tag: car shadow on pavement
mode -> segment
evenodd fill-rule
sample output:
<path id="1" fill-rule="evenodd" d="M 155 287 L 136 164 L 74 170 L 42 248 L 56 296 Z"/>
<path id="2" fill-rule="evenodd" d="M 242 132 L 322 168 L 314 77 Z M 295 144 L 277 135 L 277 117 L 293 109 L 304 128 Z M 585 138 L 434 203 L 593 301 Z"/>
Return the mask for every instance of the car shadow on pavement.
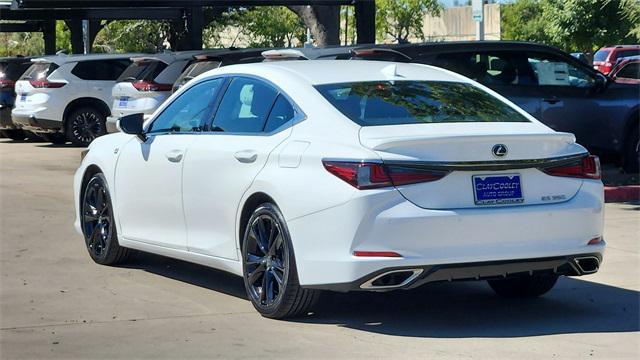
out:
<path id="1" fill-rule="evenodd" d="M 329 324 L 364 331 L 397 336 L 443 338 L 492 337 L 518 337 L 572 333 L 615 332 L 629 332 L 640 331 L 640 292 L 588 281 L 588 277 L 582 278 L 562 277 L 552 291 L 540 298 L 508 300 L 496 296 L 485 282 L 461 282 L 429 284 L 418 289 L 380 293 L 369 292 L 336 293 L 324 292 L 314 313 L 290 321 L 313 324 Z M 141 253 L 125 267 L 135 268 L 247 300 L 241 278 L 215 269 L 146 253 Z"/>

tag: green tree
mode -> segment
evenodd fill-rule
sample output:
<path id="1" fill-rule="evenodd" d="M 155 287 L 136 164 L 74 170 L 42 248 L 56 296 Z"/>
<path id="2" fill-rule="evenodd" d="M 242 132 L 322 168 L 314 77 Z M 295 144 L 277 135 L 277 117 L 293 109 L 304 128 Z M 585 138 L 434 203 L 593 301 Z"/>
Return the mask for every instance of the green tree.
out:
<path id="1" fill-rule="evenodd" d="M 550 40 L 545 32 L 545 20 L 542 13 L 543 10 L 541 2 L 537 0 L 521 0 L 511 4 L 506 4 L 501 7 L 501 27 L 502 37 L 506 39 L 525 41 L 534 41 L 548 43 Z"/>
<path id="2" fill-rule="evenodd" d="M 442 5 L 436 0 L 376 0 L 376 27 L 377 37 L 379 41 L 383 41 L 385 37 L 390 36 L 399 43 L 409 43 L 409 36 L 414 36 L 424 41 L 423 24 L 424 18 L 427 13 L 437 17 L 442 12 Z"/>

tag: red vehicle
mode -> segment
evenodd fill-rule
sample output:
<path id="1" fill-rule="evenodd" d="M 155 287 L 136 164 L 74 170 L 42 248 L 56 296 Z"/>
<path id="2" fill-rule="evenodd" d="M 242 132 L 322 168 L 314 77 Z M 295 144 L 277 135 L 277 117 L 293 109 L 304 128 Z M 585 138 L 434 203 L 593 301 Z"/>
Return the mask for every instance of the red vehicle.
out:
<path id="1" fill-rule="evenodd" d="M 618 83 L 640 84 L 640 56 L 634 56 L 626 58 L 620 59 L 614 66 L 609 74 L 609 77 Z"/>
<path id="2" fill-rule="evenodd" d="M 606 75 L 610 72 L 618 59 L 625 57 L 640 55 L 640 45 L 615 45 L 617 46 L 604 47 L 600 49 L 594 54 L 593 65 L 594 69 L 595 69 Z"/>

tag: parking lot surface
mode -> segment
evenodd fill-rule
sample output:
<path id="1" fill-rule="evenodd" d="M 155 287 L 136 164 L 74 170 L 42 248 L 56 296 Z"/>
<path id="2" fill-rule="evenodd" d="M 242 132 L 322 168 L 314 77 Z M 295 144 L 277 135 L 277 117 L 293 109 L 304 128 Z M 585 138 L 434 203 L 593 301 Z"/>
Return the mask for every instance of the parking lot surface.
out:
<path id="1" fill-rule="evenodd" d="M 107 267 L 94 264 L 86 252 L 82 237 L 73 230 L 72 176 L 80 160 L 81 149 L 40 143 L 16 143 L 0 138 L 0 358 L 276 358 L 478 358 L 507 359 L 573 358 L 636 359 L 640 357 L 640 207 L 636 204 L 607 204 L 605 237 L 608 247 L 603 266 L 598 274 L 577 278 L 562 278 L 554 290 L 540 299 L 508 301 L 498 298 L 485 283 L 446 283 L 429 285 L 416 290 L 384 293 L 326 294 L 317 312 L 306 317 L 289 321 L 278 321 L 261 318 L 246 299 L 241 279 L 219 271 L 153 255 L 141 254 L 124 266 Z"/>

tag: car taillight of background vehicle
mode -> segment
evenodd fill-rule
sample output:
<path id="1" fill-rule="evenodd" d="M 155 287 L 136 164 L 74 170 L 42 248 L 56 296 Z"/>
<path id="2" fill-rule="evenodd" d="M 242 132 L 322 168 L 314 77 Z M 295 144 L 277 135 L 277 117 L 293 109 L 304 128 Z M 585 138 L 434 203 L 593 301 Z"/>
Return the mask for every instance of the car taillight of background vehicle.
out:
<path id="1" fill-rule="evenodd" d="M 429 170 L 400 165 L 391 165 L 379 163 L 365 162 L 335 161 L 322 161 L 325 169 L 342 180 L 361 190 L 413 184 L 438 180 L 446 176 L 449 172 Z"/>
<path id="2" fill-rule="evenodd" d="M 60 88 L 66 85 L 66 83 L 64 82 L 52 82 L 45 79 L 46 80 L 30 80 L 29 82 L 33 88 Z"/>
<path id="3" fill-rule="evenodd" d="M 0 88 L 14 88 L 15 86 L 15 82 L 10 80 L 4 80 L 0 79 Z"/>
<path id="4" fill-rule="evenodd" d="M 598 157 L 593 155 L 587 155 L 579 160 L 565 165 L 544 169 L 543 171 L 549 175 L 555 176 L 591 179 L 600 179 L 601 177 L 600 162 Z"/>
<path id="5" fill-rule="evenodd" d="M 132 83 L 134 87 L 135 88 L 139 91 L 171 91 L 172 87 L 172 84 L 167 84 L 157 83 L 152 81 L 148 81 L 140 80 L 142 81 L 137 81 Z"/>

